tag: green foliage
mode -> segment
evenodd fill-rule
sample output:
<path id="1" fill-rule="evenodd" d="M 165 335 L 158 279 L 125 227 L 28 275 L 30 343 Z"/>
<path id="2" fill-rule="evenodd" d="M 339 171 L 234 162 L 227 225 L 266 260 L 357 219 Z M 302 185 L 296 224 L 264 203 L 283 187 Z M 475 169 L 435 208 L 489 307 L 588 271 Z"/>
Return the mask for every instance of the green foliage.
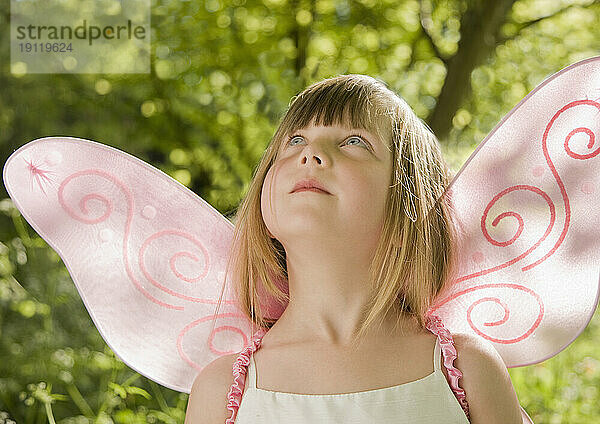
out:
<path id="1" fill-rule="evenodd" d="M 223 214 L 236 208 L 289 100 L 309 83 L 337 74 L 364 73 L 381 79 L 405 98 L 424 121 L 434 114 L 449 71 L 449 60 L 461 53 L 464 14 L 499 2 L 452 0 L 262 0 L 152 1 L 152 66 L 150 75 L 100 74 L 10 74 L 9 0 L 0 0 L 0 157 L 3 163 L 14 149 L 35 138 L 51 135 L 66 135 L 91 139 L 122 149 L 157 166 L 200 195 Z M 110 351 L 95 328 L 59 256 L 36 235 L 8 200 L 0 200 L 0 423 L 90 423 L 183 422 L 187 396 L 162 387 L 132 371 Z M 466 94 L 460 107 L 445 114 L 451 129 L 442 139 L 443 154 L 456 172 L 481 140 L 518 101 L 546 77 L 573 62 L 600 52 L 600 3 L 593 0 L 515 0 L 498 33 L 484 39 L 486 53 L 470 74 L 470 80 L 453 95 Z M 600 339 L 598 314 L 581 336 L 563 352 L 544 363 L 510 371 L 521 402 L 536 423 L 599 422 L 600 356 L 595 341 Z"/>
<path id="2" fill-rule="evenodd" d="M 11 358 L 0 362 L 0 410 L 7 415 L 0 422 L 9 422 L 10 418 L 20 423 L 54 422 L 61 423 L 136 423 L 159 422 L 174 424 L 183 422 L 187 396 L 160 386 L 129 369 L 106 345 L 95 328 L 67 271 L 57 254 L 28 226 L 9 199 L 0 201 L 0 215 L 13 221 L 14 234 L 0 244 L 0 358 Z"/>
<path id="3" fill-rule="evenodd" d="M 558 355 L 540 364 L 509 370 L 514 385 L 518 393 L 521 404 L 525 406 L 532 419 L 537 423 L 593 423 L 598 421 L 599 415 L 598 405 L 600 381 L 600 357 L 597 342 L 600 337 L 600 314 L 597 310 L 595 316 L 577 340 Z"/>

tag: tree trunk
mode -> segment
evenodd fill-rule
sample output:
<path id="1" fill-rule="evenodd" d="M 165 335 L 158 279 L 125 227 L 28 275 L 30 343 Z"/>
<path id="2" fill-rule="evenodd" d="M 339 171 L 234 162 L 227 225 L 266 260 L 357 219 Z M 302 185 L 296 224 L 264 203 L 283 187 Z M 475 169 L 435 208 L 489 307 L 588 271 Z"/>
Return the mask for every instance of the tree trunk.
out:
<path id="1" fill-rule="evenodd" d="M 516 0 L 498 0 L 494 1 L 474 0 L 461 18 L 461 36 L 456 54 L 448 60 L 447 75 L 440 94 L 438 98 L 436 107 L 428 119 L 428 123 L 438 138 L 443 141 L 448 135 L 452 127 L 452 120 L 456 112 L 463 102 L 470 94 L 471 89 L 470 78 L 472 71 L 483 62 L 493 51 L 496 45 L 500 28 L 505 21 L 507 16 Z"/>

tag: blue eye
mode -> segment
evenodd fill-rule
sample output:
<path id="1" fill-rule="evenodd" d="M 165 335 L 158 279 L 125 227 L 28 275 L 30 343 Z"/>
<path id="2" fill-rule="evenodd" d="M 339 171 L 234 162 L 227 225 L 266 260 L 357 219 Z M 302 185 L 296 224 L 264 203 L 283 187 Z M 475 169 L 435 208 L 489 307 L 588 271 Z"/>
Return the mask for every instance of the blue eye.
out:
<path id="1" fill-rule="evenodd" d="M 354 139 L 358 140 L 363 143 L 363 145 L 367 146 L 366 145 L 366 141 L 365 143 L 359 136 L 351 136 L 346 140 L 350 140 Z"/>
<path id="2" fill-rule="evenodd" d="M 356 135 L 350 135 L 345 141 L 346 144 L 349 140 L 355 139 L 360 141 L 364 146 L 368 148 L 368 146 L 367 144 L 360 136 Z M 302 138 L 302 136 L 296 135 L 290 137 L 287 144 L 290 145 L 294 145 L 293 142 L 294 139 L 298 138 Z"/>
<path id="3" fill-rule="evenodd" d="M 288 145 L 296 138 L 302 138 L 299 136 L 294 136 L 290 137 L 289 142 L 288 140 Z"/>

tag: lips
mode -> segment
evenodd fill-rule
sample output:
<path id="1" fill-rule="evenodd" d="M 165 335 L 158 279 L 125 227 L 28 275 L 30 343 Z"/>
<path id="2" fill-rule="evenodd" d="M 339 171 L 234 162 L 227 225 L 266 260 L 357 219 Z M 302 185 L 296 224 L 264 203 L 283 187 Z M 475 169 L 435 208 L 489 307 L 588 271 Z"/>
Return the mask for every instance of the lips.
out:
<path id="1" fill-rule="evenodd" d="M 315 188 L 301 188 L 299 189 L 294 191 L 293 193 L 303 192 L 306 191 L 310 191 L 318 193 L 326 194 L 330 194 L 329 193 L 319 189 Z"/>
<path id="2" fill-rule="evenodd" d="M 290 193 L 295 193 L 293 192 L 308 190 L 317 192 L 321 192 L 326 194 L 330 194 L 321 183 L 317 180 L 313 178 L 305 179 L 298 182 L 294 187 Z"/>

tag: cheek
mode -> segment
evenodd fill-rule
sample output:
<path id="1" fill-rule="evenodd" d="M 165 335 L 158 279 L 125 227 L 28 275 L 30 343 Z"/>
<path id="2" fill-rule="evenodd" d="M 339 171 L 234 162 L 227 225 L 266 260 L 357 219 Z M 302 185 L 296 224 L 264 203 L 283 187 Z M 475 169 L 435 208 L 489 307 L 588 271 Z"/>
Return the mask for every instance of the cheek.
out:
<path id="1" fill-rule="evenodd" d="M 274 171 L 272 166 L 265 176 L 261 191 L 261 211 L 263 219 L 268 228 L 268 226 L 272 221 L 272 209 L 274 201 L 273 181 Z"/>
<path id="2" fill-rule="evenodd" d="M 354 199 L 353 200 L 370 206 L 374 208 L 385 194 L 387 188 L 382 181 L 377 175 L 361 174 L 354 175 L 347 180 L 352 190 L 349 191 Z"/>
<path id="3" fill-rule="evenodd" d="M 377 177 L 370 176 L 365 176 L 356 180 L 355 185 L 355 190 L 351 191 L 353 197 L 352 202 L 355 206 L 355 212 L 360 216 L 372 222 L 381 222 L 385 214 L 385 209 L 389 190 L 387 180 Z"/>

